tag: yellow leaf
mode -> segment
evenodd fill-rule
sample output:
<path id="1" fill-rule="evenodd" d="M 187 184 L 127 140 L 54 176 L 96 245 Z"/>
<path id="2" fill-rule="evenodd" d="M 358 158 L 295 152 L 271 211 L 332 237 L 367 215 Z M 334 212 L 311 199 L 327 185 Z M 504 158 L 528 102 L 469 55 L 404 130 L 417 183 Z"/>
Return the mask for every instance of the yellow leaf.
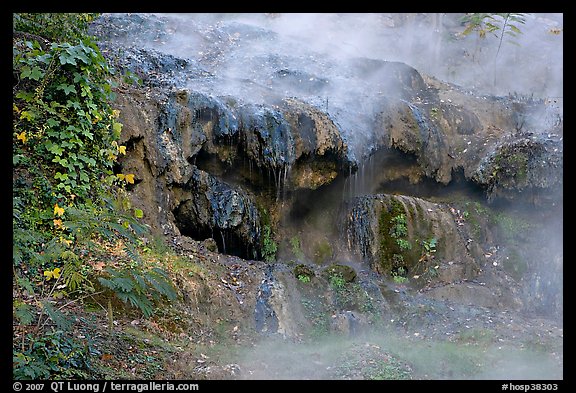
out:
<path id="1" fill-rule="evenodd" d="M 120 113 L 120 110 L 116 110 L 116 109 L 112 111 L 113 117 L 118 118 Z"/>
<path id="2" fill-rule="evenodd" d="M 125 179 L 125 175 L 123 174 L 116 174 L 117 178 L 122 181 L 123 180 Z"/>
<path id="3" fill-rule="evenodd" d="M 17 134 L 17 139 L 22 141 L 22 143 L 26 143 L 27 139 L 25 131 L 24 131 L 19 134 Z"/>
<path id="4" fill-rule="evenodd" d="M 57 228 L 62 229 L 63 227 L 62 220 L 60 219 L 54 219 L 53 222 L 54 222 L 54 226 Z"/>
<path id="5" fill-rule="evenodd" d="M 55 269 L 51 271 L 51 270 L 44 271 L 44 276 L 46 276 L 46 279 L 49 280 L 52 278 L 54 278 L 56 279 L 60 277 L 60 273 L 61 269 L 59 268 L 55 268 Z"/>
<path id="6" fill-rule="evenodd" d="M 60 237 L 60 242 L 66 245 L 66 246 L 70 246 L 72 243 L 72 241 L 70 240 L 65 239 L 62 237 Z"/>
<path id="7" fill-rule="evenodd" d="M 126 146 L 121 145 L 121 146 L 118 147 L 118 150 L 120 154 L 124 154 L 125 156 L 126 152 Z"/>
<path id="8" fill-rule="evenodd" d="M 131 183 L 129 184 L 134 184 L 134 176 L 136 175 L 132 174 L 128 174 L 124 177 L 126 178 L 126 182 Z"/>
<path id="9" fill-rule="evenodd" d="M 62 216 L 64 213 L 64 208 L 59 207 L 58 204 L 55 204 L 54 209 L 54 215 Z"/>

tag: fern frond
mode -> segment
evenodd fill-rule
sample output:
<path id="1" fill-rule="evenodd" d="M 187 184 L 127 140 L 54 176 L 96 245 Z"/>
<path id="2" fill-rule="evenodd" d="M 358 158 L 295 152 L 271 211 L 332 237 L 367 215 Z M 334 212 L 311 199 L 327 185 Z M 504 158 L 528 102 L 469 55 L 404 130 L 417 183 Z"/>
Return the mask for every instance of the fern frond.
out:
<path id="1" fill-rule="evenodd" d="M 43 301 L 41 302 L 43 309 L 48 317 L 56 324 L 57 328 L 64 331 L 68 331 L 71 327 L 73 323 L 72 319 L 68 317 L 63 313 L 52 305 L 49 301 Z"/>
<path id="2" fill-rule="evenodd" d="M 30 305 L 22 302 L 14 302 L 14 315 L 22 325 L 27 325 L 31 324 L 34 320 L 35 316 L 32 309 Z"/>

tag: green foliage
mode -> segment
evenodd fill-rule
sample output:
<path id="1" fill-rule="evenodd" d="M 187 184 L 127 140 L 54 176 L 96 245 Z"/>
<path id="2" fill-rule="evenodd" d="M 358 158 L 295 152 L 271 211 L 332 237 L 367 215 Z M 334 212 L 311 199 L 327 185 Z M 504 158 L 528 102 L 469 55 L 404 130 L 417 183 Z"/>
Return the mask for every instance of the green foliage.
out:
<path id="1" fill-rule="evenodd" d="M 333 274 L 335 275 L 331 275 L 329 281 L 332 288 L 337 290 L 342 289 L 345 287 L 346 283 L 345 279 L 343 278 L 342 274 Z"/>
<path id="2" fill-rule="evenodd" d="M 513 44 L 518 45 L 513 39 L 523 33 L 518 26 L 526 22 L 525 14 L 519 13 L 471 13 L 464 16 L 463 23 L 467 26 L 461 35 L 466 36 L 474 31 L 478 31 L 478 36 L 483 40 L 487 34 L 492 35 L 498 39 L 498 45 L 494 60 L 495 65 L 502 46 L 503 41 L 505 36 L 510 37 L 509 42 Z"/>
<path id="3" fill-rule="evenodd" d="M 263 259 L 267 262 L 274 262 L 276 259 L 276 253 L 278 248 L 277 244 L 272 237 L 271 229 L 269 225 L 264 225 L 263 230 L 263 236 L 262 251 L 261 249 Z"/>
<path id="4" fill-rule="evenodd" d="M 303 283 L 309 283 L 311 280 L 310 276 L 302 274 L 300 275 L 298 275 L 298 280 Z"/>
<path id="5" fill-rule="evenodd" d="M 13 350 L 13 378 L 19 380 L 25 379 L 29 380 L 50 379 L 87 379 L 91 369 L 90 354 L 94 351 L 90 341 L 82 342 L 68 336 L 61 330 L 57 330 L 38 337 L 30 335 L 26 337 L 29 347 L 23 350 Z"/>
<path id="6" fill-rule="evenodd" d="M 145 317 L 150 317 L 154 312 L 154 305 L 166 300 L 175 300 L 177 296 L 176 292 L 172 285 L 166 272 L 159 268 L 144 269 L 137 267 L 132 267 L 119 270 L 111 268 L 106 268 L 107 277 L 99 277 L 98 279 L 102 285 L 112 290 L 115 295 L 123 302 L 139 309 Z"/>
<path id="7" fill-rule="evenodd" d="M 300 240 L 298 236 L 293 236 L 289 241 L 290 243 L 292 252 L 295 257 L 299 260 L 300 260 L 304 259 L 304 255 L 301 247 Z"/>
<path id="8" fill-rule="evenodd" d="M 138 264 L 138 238 L 148 230 L 136 220 L 144 215 L 140 209 L 132 209 L 122 187 L 134 183 L 134 174 L 114 174 L 113 169 L 119 156 L 126 153 L 126 147 L 118 144 L 122 125 L 117 120 L 119 112 L 112 109 L 114 73 L 92 38 L 86 34 L 87 26 L 98 14 L 14 14 L 13 71 L 13 275 L 15 297 L 13 303 L 13 319 L 27 331 L 34 331 L 13 348 L 15 378 L 84 378 L 89 356 L 86 346 L 68 338 L 74 320 L 66 311 L 67 307 L 95 294 L 93 280 L 98 273 L 93 267 L 94 255 L 107 255 L 106 244 L 124 244 L 133 266 Z M 169 286 L 163 271 L 150 270 L 125 277 L 132 280 L 133 289 L 125 297 L 129 303 L 132 295 L 141 306 L 145 295 L 153 301 L 162 297 L 173 298 L 175 291 Z M 110 285 L 120 291 L 110 272 L 106 272 Z M 48 331 L 54 325 L 58 332 Z"/>
<path id="9" fill-rule="evenodd" d="M 37 163 L 43 163 L 42 174 L 56 199 L 82 201 L 94 195 L 90 193 L 92 187 L 103 180 L 112 181 L 112 165 L 120 153 L 121 148 L 117 143 L 120 133 L 121 125 L 114 120 L 118 114 L 111 109 L 109 102 L 112 98 L 111 83 L 107 79 L 111 74 L 106 61 L 94 43 L 84 40 L 73 46 L 69 43 L 53 44 L 46 51 L 35 41 L 25 41 L 23 47 L 14 46 L 13 69 L 18 81 L 15 87 L 13 114 L 14 155 L 22 158 L 17 161 L 18 167 L 28 168 Z"/>
<path id="10" fill-rule="evenodd" d="M 393 200 L 389 208 L 382 210 L 379 219 L 379 231 L 380 243 L 381 265 L 384 271 L 390 272 L 405 265 L 404 254 L 408 251 L 412 249 L 412 244 L 407 238 L 409 234 L 408 229 L 408 223 L 406 213 L 403 205 L 398 200 Z"/>
<path id="11" fill-rule="evenodd" d="M 94 239 L 104 239 L 110 241 L 121 238 L 128 242 L 128 244 L 138 244 L 140 235 L 148 233 L 148 228 L 139 222 L 131 213 L 129 200 L 122 193 L 115 192 L 115 196 L 111 193 L 107 195 L 102 195 L 99 205 L 87 204 L 81 208 L 71 207 L 67 209 L 66 213 L 67 219 L 63 221 L 63 225 L 76 237 L 77 241 L 83 245 L 96 246 Z"/>
<path id="12" fill-rule="evenodd" d="M 424 254 L 429 256 L 432 254 L 436 253 L 437 249 L 436 250 L 437 243 L 437 239 L 433 237 L 432 239 L 422 241 L 422 245 L 424 252 Z"/>
<path id="13" fill-rule="evenodd" d="M 403 268 L 402 266 L 392 272 L 392 276 L 395 283 L 400 284 L 402 284 L 408 281 L 408 279 L 406 276 L 407 272 L 404 267 Z"/>
<path id="14" fill-rule="evenodd" d="M 402 213 L 395 216 L 390 220 L 391 227 L 389 231 L 390 235 L 391 236 L 396 239 L 396 243 L 397 243 L 401 251 L 410 250 L 412 246 L 410 242 L 403 237 L 408 236 L 408 232 L 406 216 L 404 213 Z"/>
<path id="15" fill-rule="evenodd" d="M 100 14 L 96 13 L 13 13 L 13 26 L 15 30 L 41 36 L 51 41 L 59 42 L 70 41 L 75 39 L 84 37 L 88 27 L 89 23 L 96 19 Z"/>
<path id="16" fill-rule="evenodd" d="M 480 38 L 485 38 L 488 33 L 498 38 L 502 41 L 504 35 L 508 35 L 512 37 L 516 37 L 522 33 L 519 27 L 519 24 L 525 24 L 526 21 L 525 14 L 519 13 L 469 13 L 463 17 L 463 22 L 466 26 L 465 30 L 462 33 L 465 37 L 475 31 L 477 32 Z"/>
<path id="17" fill-rule="evenodd" d="M 406 216 L 403 212 L 391 218 L 390 222 L 392 225 L 390 229 L 390 235 L 395 238 L 398 238 L 406 236 L 408 235 L 407 226 Z"/>
<path id="18" fill-rule="evenodd" d="M 32 323 L 35 319 L 35 315 L 34 315 L 32 306 L 17 299 L 14 299 L 13 302 L 14 316 L 20 324 L 24 325 L 28 325 Z"/>

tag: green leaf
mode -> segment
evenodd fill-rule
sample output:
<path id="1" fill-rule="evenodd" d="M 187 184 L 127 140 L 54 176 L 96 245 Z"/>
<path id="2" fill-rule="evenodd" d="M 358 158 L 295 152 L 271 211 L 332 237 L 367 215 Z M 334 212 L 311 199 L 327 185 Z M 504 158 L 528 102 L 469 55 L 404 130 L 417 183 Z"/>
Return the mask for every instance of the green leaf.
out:
<path id="1" fill-rule="evenodd" d="M 55 308 L 52 304 L 47 301 L 42 301 L 43 308 L 49 317 L 56 325 L 60 329 L 65 330 L 69 330 L 73 323 L 72 319 L 68 317 L 59 310 Z"/>
<path id="2" fill-rule="evenodd" d="M 509 25 L 510 29 L 517 34 L 522 34 L 521 30 L 519 30 L 516 26 L 512 25 Z"/>
<path id="3" fill-rule="evenodd" d="M 47 141 L 45 144 L 46 147 L 48 151 L 57 156 L 61 156 L 64 150 L 59 146 L 58 145 L 51 142 L 52 141 Z"/>
<path id="4" fill-rule="evenodd" d="M 29 121 L 33 121 L 36 117 L 36 114 L 32 111 L 22 111 L 20 115 L 20 119 L 25 119 Z"/>
<path id="5" fill-rule="evenodd" d="M 77 110 L 81 110 L 81 106 L 79 102 L 77 101 L 73 101 L 69 100 L 68 99 L 66 107 L 71 107 L 77 109 Z"/>
<path id="6" fill-rule="evenodd" d="M 52 162 L 62 165 L 64 167 L 68 167 L 69 163 L 68 163 L 67 159 L 58 157 L 56 157 L 52 159 Z"/>
<path id="7" fill-rule="evenodd" d="M 88 139 L 93 140 L 93 133 L 90 131 L 85 129 L 81 129 L 81 134 L 87 137 Z"/>
<path id="8" fill-rule="evenodd" d="M 26 278 L 21 278 L 19 277 L 17 281 L 19 285 L 25 289 L 30 295 L 33 295 L 35 293 L 34 288 L 31 282 Z"/>
<path id="9" fill-rule="evenodd" d="M 75 86 L 73 85 L 61 84 L 57 86 L 57 89 L 61 90 L 67 95 L 71 93 L 76 93 Z"/>
<path id="10" fill-rule="evenodd" d="M 77 65 L 76 61 L 74 56 L 71 55 L 67 52 L 62 52 L 59 57 L 60 63 L 62 65 L 68 64 Z"/>
<path id="11" fill-rule="evenodd" d="M 143 218 L 143 211 L 140 209 L 135 209 L 135 212 L 134 213 L 136 218 Z"/>
<path id="12" fill-rule="evenodd" d="M 49 127 L 53 128 L 59 125 L 60 123 L 59 121 L 53 118 L 48 118 L 46 122 L 46 123 Z"/>
<path id="13" fill-rule="evenodd" d="M 17 318 L 22 325 L 27 325 L 31 324 L 34 320 L 34 315 L 31 308 L 28 304 L 23 303 L 19 303 L 14 306 L 14 314 L 16 318 Z"/>
<path id="14" fill-rule="evenodd" d="M 63 175 L 61 172 L 57 172 L 54 177 L 55 179 L 64 181 L 68 179 L 68 174 L 64 173 Z"/>
<path id="15" fill-rule="evenodd" d="M 30 102 L 34 97 L 34 92 L 20 91 L 15 95 L 16 98 L 25 100 L 26 102 Z"/>
<path id="16" fill-rule="evenodd" d="M 14 155 L 13 156 L 13 166 L 17 166 L 18 165 L 22 162 L 24 162 L 25 156 L 21 154 L 16 154 Z"/>
<path id="17" fill-rule="evenodd" d="M 89 177 L 87 173 L 85 171 L 81 171 L 80 174 L 80 180 L 84 182 L 88 182 L 89 181 Z"/>
<path id="18" fill-rule="evenodd" d="M 123 125 L 122 123 L 114 122 L 113 125 L 113 131 L 116 132 L 120 133 L 122 129 Z"/>

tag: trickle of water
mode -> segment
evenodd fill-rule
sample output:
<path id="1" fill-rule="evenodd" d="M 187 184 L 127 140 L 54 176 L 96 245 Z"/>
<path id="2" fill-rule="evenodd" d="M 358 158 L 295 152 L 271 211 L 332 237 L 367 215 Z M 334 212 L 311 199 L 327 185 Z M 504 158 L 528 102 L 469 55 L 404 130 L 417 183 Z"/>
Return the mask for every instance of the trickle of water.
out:
<path id="1" fill-rule="evenodd" d="M 224 235 L 222 231 L 220 231 L 220 234 L 222 239 L 223 249 L 222 253 L 225 254 L 226 254 L 226 246 L 225 239 Z"/>

